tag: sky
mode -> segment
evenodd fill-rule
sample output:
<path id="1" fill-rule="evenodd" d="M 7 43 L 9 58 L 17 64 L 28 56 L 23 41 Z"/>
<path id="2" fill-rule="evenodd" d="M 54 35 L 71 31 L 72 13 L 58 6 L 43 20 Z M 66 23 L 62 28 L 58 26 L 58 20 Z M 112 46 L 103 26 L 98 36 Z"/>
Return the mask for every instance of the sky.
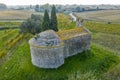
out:
<path id="1" fill-rule="evenodd" d="M 109 4 L 120 5 L 120 0 L 0 0 L 0 3 L 3 3 L 7 5 L 28 5 L 33 4 L 31 5 L 40 4 L 47 4 L 45 3 L 54 4 L 61 4 L 65 5 L 66 4 L 71 4 L 69 5 L 74 4 L 79 4 L 86 5 L 99 4 Z"/>

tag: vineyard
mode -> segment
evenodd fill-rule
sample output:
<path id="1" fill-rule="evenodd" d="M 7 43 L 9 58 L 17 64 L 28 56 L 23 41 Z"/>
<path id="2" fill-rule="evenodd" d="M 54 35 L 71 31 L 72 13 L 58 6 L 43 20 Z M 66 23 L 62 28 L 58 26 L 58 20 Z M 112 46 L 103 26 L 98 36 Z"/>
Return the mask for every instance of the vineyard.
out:
<path id="1" fill-rule="evenodd" d="M 18 31 L 18 29 L 13 29 L 15 30 L 11 29 L 7 29 L 9 30 L 4 30 L 0 31 L 1 34 L 0 35 L 1 36 L 0 41 L 0 56 L 1 60 L 6 54 L 7 56 L 7 53 L 13 49 L 17 44 L 18 43 L 23 39 L 26 37 L 28 37 L 28 35 L 23 36 L 25 35 L 21 34 L 19 34 Z"/>
<path id="2" fill-rule="evenodd" d="M 4 34 L 6 35 L 1 35 L 0 42 L 0 57 L 1 57 L 7 53 L 8 49 L 8 45 L 6 45 L 4 44 L 8 41 L 6 40 L 10 40 L 11 36 L 16 36 L 17 32 L 16 30 L 4 30 L 3 34 Z M 10 44 L 12 42 L 7 43 Z M 14 45 L 13 44 L 13 46 L 14 46 Z"/>
<path id="3" fill-rule="evenodd" d="M 9 29 L 14 29 L 18 28 L 21 23 L 22 22 L 0 22 L 0 30 Z"/>
<path id="4" fill-rule="evenodd" d="M 98 22 L 88 21 L 84 22 L 84 25 L 87 26 L 88 29 L 93 32 L 93 42 L 94 42 L 101 45 L 108 47 L 112 50 L 115 51 L 119 51 L 120 53 L 120 24 L 110 24 Z"/>
<path id="5" fill-rule="evenodd" d="M 85 21 L 84 24 L 92 33 L 93 37 L 92 38 L 92 42 L 90 51 L 86 51 L 82 53 L 69 58 L 65 60 L 65 64 L 59 68 L 57 69 L 44 69 L 33 66 L 31 62 L 30 49 L 30 45 L 29 47 L 28 40 L 34 35 L 28 34 L 19 34 L 18 32 L 19 30 L 18 29 L 14 29 L 0 30 L 0 58 L 0 80 L 117 80 L 118 77 L 119 79 L 120 70 L 119 72 L 120 65 L 119 67 L 120 62 L 120 58 L 119 56 L 120 48 L 119 50 L 120 44 L 120 27 L 119 29 L 120 24 L 112 24 L 102 23 L 98 23 L 91 21 Z M 65 30 L 72 29 L 75 27 L 75 23 L 71 21 L 67 15 L 59 14 L 58 17 L 58 24 L 59 30 Z M 113 77 L 111 79 L 111 73 Z"/>

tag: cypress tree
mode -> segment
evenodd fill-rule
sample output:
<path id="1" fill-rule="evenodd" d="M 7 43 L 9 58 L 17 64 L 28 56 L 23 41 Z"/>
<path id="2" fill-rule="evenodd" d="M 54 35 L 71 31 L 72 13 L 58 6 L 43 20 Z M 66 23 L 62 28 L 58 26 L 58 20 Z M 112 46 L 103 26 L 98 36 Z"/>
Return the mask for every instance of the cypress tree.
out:
<path id="1" fill-rule="evenodd" d="M 50 22 L 49 15 L 47 9 L 46 11 L 45 9 L 44 16 L 42 24 L 42 30 L 44 31 L 50 29 Z"/>
<path id="2" fill-rule="evenodd" d="M 56 9 L 54 5 L 52 6 L 51 17 L 51 24 L 50 22 L 51 29 L 56 30 L 54 31 L 58 31 L 57 22 Z"/>

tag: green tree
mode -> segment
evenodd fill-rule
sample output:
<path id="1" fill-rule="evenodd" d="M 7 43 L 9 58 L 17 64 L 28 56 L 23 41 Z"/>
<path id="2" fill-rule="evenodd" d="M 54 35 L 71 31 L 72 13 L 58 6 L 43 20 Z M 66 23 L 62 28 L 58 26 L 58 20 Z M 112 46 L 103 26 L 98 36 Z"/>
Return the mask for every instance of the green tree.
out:
<path id="1" fill-rule="evenodd" d="M 50 26 L 50 22 L 49 15 L 47 10 L 45 10 L 44 15 L 43 21 L 42 24 L 42 30 L 44 31 L 50 29 L 51 29 Z"/>
<path id="2" fill-rule="evenodd" d="M 51 29 L 56 30 L 54 31 L 58 31 L 58 28 L 57 24 L 58 26 L 57 22 L 56 9 L 54 5 L 52 6 L 51 17 L 51 24 L 50 22 Z"/>
<path id="3" fill-rule="evenodd" d="M 42 26 L 43 16 L 38 15 L 34 15 L 32 14 L 30 18 L 29 18 L 24 22 L 21 24 L 19 28 L 20 28 L 20 33 L 30 33 L 35 34 L 41 32 L 42 30 L 41 31 Z"/>

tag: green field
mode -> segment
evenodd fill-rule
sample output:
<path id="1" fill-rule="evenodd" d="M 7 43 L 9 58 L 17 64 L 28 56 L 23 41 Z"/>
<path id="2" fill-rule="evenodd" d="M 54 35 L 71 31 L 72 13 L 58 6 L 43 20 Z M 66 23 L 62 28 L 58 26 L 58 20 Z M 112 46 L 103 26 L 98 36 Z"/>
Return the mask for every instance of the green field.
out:
<path id="1" fill-rule="evenodd" d="M 120 10 L 103 10 L 99 11 L 94 11 L 88 12 L 74 13 L 79 17 L 83 17 L 81 18 L 92 20 L 105 21 L 118 22 L 120 22 Z"/>
<path id="2" fill-rule="evenodd" d="M 98 22 L 89 21 L 85 21 L 84 23 L 85 27 L 86 25 L 88 29 L 93 32 L 93 41 L 92 39 L 93 42 L 104 46 L 109 48 L 115 52 L 115 51 L 119 51 L 120 53 L 120 24 L 110 24 Z"/>
<path id="3" fill-rule="evenodd" d="M 6 51 L 6 53 L 0 57 L 0 80 L 116 80 L 120 78 L 120 69 L 119 71 L 120 65 L 120 24 L 114 24 L 98 23 L 91 21 L 85 21 L 84 24 L 92 33 L 93 36 L 92 37 L 91 49 L 88 51 L 86 51 L 77 55 L 70 57 L 65 60 L 65 64 L 63 65 L 57 69 L 44 69 L 33 66 L 31 62 L 30 47 L 28 43 L 28 40 L 34 35 L 28 34 L 24 34 L 22 38 L 21 38 L 17 41 L 16 38 L 17 40 L 20 36 L 21 35 L 17 36 L 18 34 L 18 29 L 10 30 L 4 31 L 6 30 L 0 30 L 0 37 L 1 35 L 0 42 L 0 48 L 1 50 L 5 49 Z M 60 30 L 64 30 L 71 29 L 75 27 L 75 23 L 69 21 L 68 17 L 65 15 L 61 15 L 64 22 L 63 23 L 59 21 L 58 24 L 59 22 L 58 26 Z M 13 42 L 16 42 L 10 49 L 8 49 L 9 47 Z M 8 45 L 6 47 L 5 43 L 6 45 L 8 41 Z M 58 18 L 58 20 L 61 20 L 61 18 Z M 65 24 L 67 20 L 67 22 L 69 23 Z M 63 18 L 64 16 L 64 20 Z M 12 43 L 11 41 L 12 39 Z"/>
<path id="4" fill-rule="evenodd" d="M 104 47 L 105 50 L 108 50 L 114 54 L 119 57 L 120 60 L 120 24 L 109 24 L 98 22 L 89 21 L 85 21 L 84 23 L 85 27 L 86 25 L 88 29 L 92 31 L 93 36 L 92 37 L 92 43 L 97 44 L 95 45 L 99 45 L 103 47 Z M 120 61 L 119 64 L 117 66 L 112 69 L 108 70 L 108 72 L 107 72 L 105 77 L 109 80 L 119 80 L 120 78 L 120 69 L 119 71 L 120 67 Z"/>
<path id="5" fill-rule="evenodd" d="M 5 29 L 15 29 L 19 27 L 21 23 L 22 22 L 0 22 L 0 30 Z"/>

